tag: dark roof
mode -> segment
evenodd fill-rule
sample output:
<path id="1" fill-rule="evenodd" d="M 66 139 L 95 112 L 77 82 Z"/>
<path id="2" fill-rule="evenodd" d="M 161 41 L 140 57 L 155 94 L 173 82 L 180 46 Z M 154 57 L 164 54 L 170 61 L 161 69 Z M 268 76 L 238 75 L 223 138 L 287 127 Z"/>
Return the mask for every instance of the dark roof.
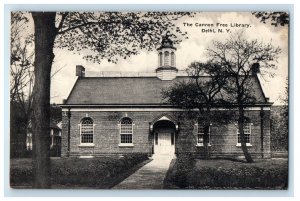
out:
<path id="1" fill-rule="evenodd" d="M 170 81 L 162 80 L 156 77 L 80 77 L 76 82 L 65 104 L 75 104 L 93 105 L 97 104 L 118 105 L 140 105 L 158 105 L 166 103 L 162 99 L 162 90 L 167 88 L 176 82 L 181 81 L 189 77 L 178 77 Z M 259 82 L 254 76 L 251 80 L 257 102 L 260 103 L 266 103 L 266 100 Z"/>

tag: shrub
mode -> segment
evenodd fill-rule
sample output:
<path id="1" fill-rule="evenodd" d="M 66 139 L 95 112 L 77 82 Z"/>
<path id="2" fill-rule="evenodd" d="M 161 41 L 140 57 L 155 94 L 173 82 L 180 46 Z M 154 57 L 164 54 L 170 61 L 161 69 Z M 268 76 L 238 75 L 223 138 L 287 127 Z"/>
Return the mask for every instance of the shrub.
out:
<path id="1" fill-rule="evenodd" d="M 286 160 L 278 161 L 269 160 L 259 161 L 251 164 L 240 162 L 236 162 L 225 160 L 197 160 L 193 167 L 186 168 L 185 171 L 179 169 L 184 167 L 183 160 L 181 159 L 176 161 L 175 165 L 173 167 L 169 172 L 167 182 L 169 187 L 176 186 L 180 188 L 214 189 L 283 189 L 287 189 L 288 177 L 288 168 Z"/>
<path id="2" fill-rule="evenodd" d="M 10 173 L 10 182 L 11 186 L 17 184 L 21 186 L 30 185 L 32 184 L 32 179 L 33 177 L 32 172 L 32 168 L 27 166 L 16 166 L 18 167 L 11 168 Z"/>
<path id="3" fill-rule="evenodd" d="M 195 158 L 191 153 L 188 153 L 184 154 L 179 154 L 176 162 L 174 165 L 173 169 L 174 171 L 169 173 L 171 174 L 167 176 L 169 177 L 173 177 L 173 179 L 172 180 L 176 183 L 174 184 L 180 188 L 186 188 L 189 184 L 187 183 L 187 179 L 191 176 L 190 174 L 193 169 L 195 165 Z"/>

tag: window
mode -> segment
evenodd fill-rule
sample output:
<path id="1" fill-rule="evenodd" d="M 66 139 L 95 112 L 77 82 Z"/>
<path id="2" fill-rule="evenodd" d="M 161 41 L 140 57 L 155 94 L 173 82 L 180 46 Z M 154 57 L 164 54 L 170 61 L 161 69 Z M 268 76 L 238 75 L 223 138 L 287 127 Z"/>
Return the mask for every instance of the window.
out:
<path id="1" fill-rule="evenodd" d="M 174 68 L 175 64 L 175 55 L 173 51 L 171 54 L 171 66 L 173 66 Z"/>
<path id="2" fill-rule="evenodd" d="M 162 66 L 163 64 L 163 56 L 161 52 L 159 54 L 159 66 Z"/>
<path id="3" fill-rule="evenodd" d="M 245 123 L 244 126 L 244 132 L 246 143 L 246 145 L 251 146 L 251 125 L 253 124 L 249 123 Z M 238 139 L 238 141 L 237 146 L 241 146 L 241 141 L 239 129 L 237 129 Z"/>
<path id="4" fill-rule="evenodd" d="M 205 128 L 204 124 L 198 123 L 197 126 L 197 145 L 200 146 L 204 146 L 204 126 Z M 210 145 L 210 127 L 209 125 L 208 138 L 208 145 Z"/>
<path id="5" fill-rule="evenodd" d="M 81 122 L 80 130 L 81 136 L 81 143 L 93 143 L 94 126 L 93 121 L 91 118 L 83 118 Z"/>
<path id="6" fill-rule="evenodd" d="M 26 142 L 27 151 L 28 150 L 32 150 L 32 133 L 27 133 Z"/>
<path id="7" fill-rule="evenodd" d="M 164 54 L 164 65 L 169 65 L 169 61 L 170 61 L 169 55 L 170 55 L 168 51 L 167 50 Z"/>
<path id="8" fill-rule="evenodd" d="M 54 146 L 60 146 L 61 144 L 61 137 L 60 136 L 56 136 L 54 139 Z"/>
<path id="9" fill-rule="evenodd" d="M 120 140 L 121 144 L 132 144 L 132 140 L 133 128 L 132 120 L 129 118 L 126 117 L 121 120 L 120 131 Z"/>

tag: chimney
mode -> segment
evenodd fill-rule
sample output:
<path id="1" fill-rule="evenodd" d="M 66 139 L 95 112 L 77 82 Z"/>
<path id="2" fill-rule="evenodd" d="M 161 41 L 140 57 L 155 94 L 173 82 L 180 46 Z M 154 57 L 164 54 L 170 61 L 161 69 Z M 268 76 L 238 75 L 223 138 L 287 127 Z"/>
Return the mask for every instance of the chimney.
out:
<path id="1" fill-rule="evenodd" d="M 251 71 L 252 69 L 252 74 L 255 75 L 259 73 L 260 73 L 260 64 L 258 63 L 254 63 L 253 65 L 252 63 Z"/>
<path id="2" fill-rule="evenodd" d="M 85 77 L 85 68 L 81 65 L 76 65 L 76 76 L 81 77 Z"/>

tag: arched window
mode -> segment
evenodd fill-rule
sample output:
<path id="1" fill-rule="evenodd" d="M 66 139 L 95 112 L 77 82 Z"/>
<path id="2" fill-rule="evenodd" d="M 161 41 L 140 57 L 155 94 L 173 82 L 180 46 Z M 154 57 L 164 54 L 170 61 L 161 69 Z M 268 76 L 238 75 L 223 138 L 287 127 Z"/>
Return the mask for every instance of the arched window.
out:
<path id="1" fill-rule="evenodd" d="M 161 52 L 159 54 L 159 66 L 162 66 L 163 64 L 163 56 Z"/>
<path id="2" fill-rule="evenodd" d="M 80 131 L 81 139 L 81 143 L 93 143 L 94 126 L 93 121 L 91 118 L 87 117 L 85 118 L 83 118 L 80 125 Z"/>
<path id="3" fill-rule="evenodd" d="M 175 55 L 173 51 L 171 54 L 171 66 L 173 66 L 174 68 L 175 64 Z"/>
<path id="4" fill-rule="evenodd" d="M 167 50 L 164 54 L 164 65 L 169 65 L 170 57 L 169 59 L 170 55 L 168 51 Z"/>
<path id="5" fill-rule="evenodd" d="M 133 127 L 132 120 L 130 118 L 126 117 L 125 117 L 121 120 L 120 129 L 120 143 L 123 144 L 132 144 Z"/>

